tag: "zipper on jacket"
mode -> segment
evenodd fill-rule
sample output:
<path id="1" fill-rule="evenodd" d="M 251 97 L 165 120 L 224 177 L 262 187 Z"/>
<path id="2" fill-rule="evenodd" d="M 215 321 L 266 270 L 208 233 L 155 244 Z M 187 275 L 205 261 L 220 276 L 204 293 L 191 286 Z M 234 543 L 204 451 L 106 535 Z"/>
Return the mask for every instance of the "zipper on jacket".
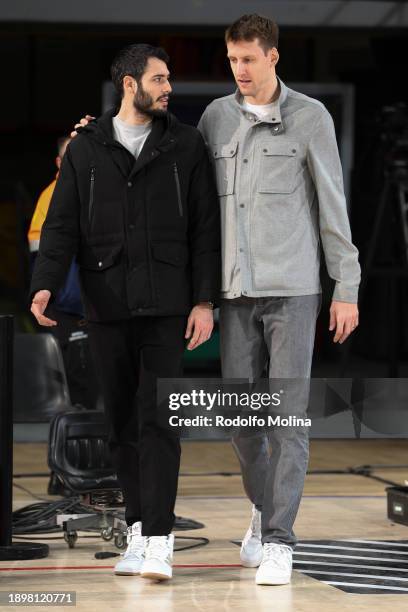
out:
<path id="1" fill-rule="evenodd" d="M 93 166 L 91 167 L 90 180 L 90 185 L 89 206 L 89 225 L 91 222 L 92 213 L 94 198 L 94 194 L 95 174 L 95 167 Z"/>
<path id="2" fill-rule="evenodd" d="M 179 212 L 180 216 L 183 216 L 183 211 L 181 195 L 181 190 L 179 177 L 177 164 L 175 161 L 173 165 L 174 170 L 174 174 L 176 186 L 178 203 Z"/>

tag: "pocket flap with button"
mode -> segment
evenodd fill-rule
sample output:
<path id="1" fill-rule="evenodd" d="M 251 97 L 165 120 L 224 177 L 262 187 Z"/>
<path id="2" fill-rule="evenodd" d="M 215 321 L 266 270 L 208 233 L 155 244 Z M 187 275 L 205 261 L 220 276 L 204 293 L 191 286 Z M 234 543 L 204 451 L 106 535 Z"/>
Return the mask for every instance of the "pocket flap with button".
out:
<path id="1" fill-rule="evenodd" d="M 270 143 L 262 145 L 262 154 L 267 155 L 285 156 L 294 157 L 296 154 L 297 150 L 295 145 L 289 143 L 279 142 Z"/>
<path id="2" fill-rule="evenodd" d="M 187 244 L 180 242 L 156 242 L 152 244 L 152 252 L 155 260 L 170 264 L 176 266 L 182 266 L 186 264 L 188 260 L 188 251 Z"/>
<path id="3" fill-rule="evenodd" d="M 220 144 L 216 144 L 212 145 L 213 158 L 229 158 L 235 156 L 237 151 L 238 143 Z"/>
<path id="4" fill-rule="evenodd" d="M 218 195 L 221 196 L 230 195 L 234 193 L 235 187 L 236 163 L 238 144 L 238 142 L 231 142 L 227 144 L 224 143 L 220 144 L 215 143 L 211 145 L 212 158 L 215 169 Z"/>
<path id="5" fill-rule="evenodd" d="M 78 260 L 80 267 L 89 270 L 102 271 L 114 265 L 119 259 L 124 245 L 120 244 L 113 247 L 105 245 L 97 246 L 87 246 L 82 248 L 79 255 Z"/>
<path id="6" fill-rule="evenodd" d="M 296 185 L 296 177 L 300 168 L 299 165 L 298 146 L 293 142 L 273 138 L 271 143 L 271 141 L 260 143 L 260 178 L 258 191 L 261 193 L 267 193 L 288 194 L 294 192 Z"/>

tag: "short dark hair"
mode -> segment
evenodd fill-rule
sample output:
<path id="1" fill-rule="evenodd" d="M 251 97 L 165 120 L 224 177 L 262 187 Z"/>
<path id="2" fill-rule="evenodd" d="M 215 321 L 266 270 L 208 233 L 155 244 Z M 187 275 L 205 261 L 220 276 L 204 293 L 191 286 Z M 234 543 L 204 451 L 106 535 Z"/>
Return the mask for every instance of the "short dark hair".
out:
<path id="1" fill-rule="evenodd" d="M 251 42 L 257 39 L 265 54 L 266 52 L 274 47 L 278 48 L 279 30 L 278 25 L 272 19 L 256 14 L 245 14 L 228 27 L 225 33 L 225 43 L 243 41 Z"/>
<path id="2" fill-rule="evenodd" d="M 58 156 L 61 157 L 62 150 L 64 146 L 67 142 L 70 142 L 71 138 L 70 136 L 62 136 L 57 139 L 57 148 Z"/>
<path id="3" fill-rule="evenodd" d="M 162 47 L 157 47 L 147 44 L 133 44 L 126 47 L 119 52 L 114 59 L 111 65 L 111 77 L 117 91 L 122 98 L 124 94 L 123 85 L 123 78 L 126 76 L 132 76 L 139 83 L 145 71 L 149 58 L 152 57 L 159 59 L 168 64 L 169 57 Z"/>

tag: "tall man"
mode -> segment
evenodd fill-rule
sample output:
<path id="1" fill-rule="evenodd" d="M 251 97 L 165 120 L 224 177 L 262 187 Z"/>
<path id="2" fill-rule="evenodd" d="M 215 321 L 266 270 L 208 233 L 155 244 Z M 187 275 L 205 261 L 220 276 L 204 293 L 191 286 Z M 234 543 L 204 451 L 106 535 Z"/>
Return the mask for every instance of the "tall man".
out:
<path id="1" fill-rule="evenodd" d="M 110 450 L 125 500 L 128 529 L 128 549 L 114 571 L 119 574 L 139 574 L 146 578 L 169 579 L 172 574 L 174 508 L 179 467 L 180 447 L 178 436 L 163 425 L 156 404 L 156 382 L 158 377 L 180 377 L 185 338 L 191 338 L 187 348 L 192 349 L 209 339 L 213 324 L 212 306 L 219 294 L 219 208 L 212 170 L 203 139 L 197 129 L 182 124 L 167 111 L 170 88 L 167 55 L 162 49 L 140 44 L 128 47 L 119 53 L 111 67 L 112 79 L 121 97 L 120 108 L 110 111 L 84 129 L 68 147 L 43 229 L 31 287 L 33 301 L 31 309 L 40 324 L 49 326 L 57 324 L 43 313 L 64 280 L 73 256 L 77 255 L 91 344 L 101 384 L 109 428 Z"/>
<path id="2" fill-rule="evenodd" d="M 352 245 L 343 187 L 342 174 L 332 117 L 320 102 L 290 89 L 276 76 L 278 27 L 272 20 L 256 15 L 244 15 L 228 28 L 225 36 L 230 64 L 238 89 L 235 94 L 213 101 L 204 112 L 199 127 L 209 147 L 215 168 L 222 221 L 222 276 L 220 320 L 221 353 L 223 377 L 258 379 L 269 360 L 268 377 L 309 379 L 315 333 L 315 324 L 320 306 L 319 245 L 321 241 L 329 274 L 336 282 L 330 313 L 330 330 L 335 330 L 334 341 L 342 343 L 358 324 L 357 298 L 360 275 L 357 249 Z M 269 435 L 272 451 L 270 457 L 267 436 L 238 436 L 232 440 L 241 465 L 245 490 L 253 505 L 252 521 L 241 546 L 241 562 L 248 567 L 259 567 L 256 576 L 257 584 L 283 584 L 291 581 L 292 551 L 296 542 L 293 526 L 300 503 L 308 461 L 308 435 L 305 427 L 276 427 Z M 308 402 L 307 393 L 297 394 L 296 405 L 289 406 L 290 414 L 304 417 Z"/>

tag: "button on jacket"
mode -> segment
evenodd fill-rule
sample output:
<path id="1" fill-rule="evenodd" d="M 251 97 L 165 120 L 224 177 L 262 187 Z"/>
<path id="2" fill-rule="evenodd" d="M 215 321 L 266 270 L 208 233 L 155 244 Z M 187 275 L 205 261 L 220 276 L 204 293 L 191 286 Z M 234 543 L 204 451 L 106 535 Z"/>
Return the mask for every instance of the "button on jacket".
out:
<path id="1" fill-rule="evenodd" d="M 137 160 L 112 135 L 112 118 L 117 111 L 112 110 L 80 131 L 79 135 L 69 144 L 42 232 L 39 251 L 30 289 L 31 296 L 40 289 L 49 289 L 54 296 L 63 283 L 73 255 L 77 254 L 86 316 L 89 320 L 102 321 L 125 319 L 140 315 L 187 315 L 193 305 L 203 301 L 218 301 L 220 279 L 220 249 L 219 208 L 213 172 L 202 136 L 195 128 L 182 124 L 171 114 L 153 120 L 152 130 Z"/>
<path id="2" fill-rule="evenodd" d="M 198 125 L 208 146 L 215 170 L 221 210 L 222 238 L 222 297 L 233 298 L 242 294 L 252 297 L 277 296 L 295 296 L 319 293 L 321 289 L 319 274 L 321 240 L 329 275 L 336 281 L 333 299 L 348 302 L 357 302 L 360 273 L 357 250 L 352 243 L 343 185 L 343 179 L 333 122 L 330 114 L 320 102 L 289 88 L 279 79 L 280 95 L 269 119 L 260 120 L 242 107 L 243 99 L 239 92 L 213 101 L 206 109 Z"/>

